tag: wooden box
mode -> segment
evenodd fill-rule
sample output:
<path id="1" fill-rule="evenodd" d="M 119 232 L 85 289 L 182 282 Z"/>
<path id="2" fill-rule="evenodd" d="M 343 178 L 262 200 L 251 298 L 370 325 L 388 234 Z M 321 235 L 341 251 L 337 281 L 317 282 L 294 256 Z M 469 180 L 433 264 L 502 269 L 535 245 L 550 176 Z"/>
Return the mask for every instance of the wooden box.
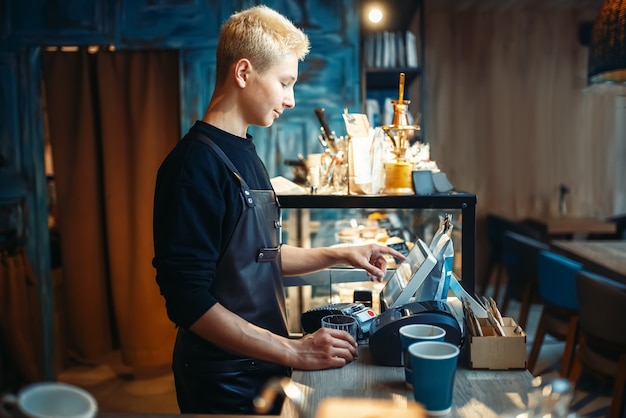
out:
<path id="1" fill-rule="evenodd" d="M 526 334 L 511 317 L 504 317 L 504 336 L 497 335 L 495 331 L 486 318 L 478 318 L 483 332 L 483 336 L 477 336 L 469 335 L 469 368 L 476 369 L 507 370 L 508 369 L 526 369 Z"/>

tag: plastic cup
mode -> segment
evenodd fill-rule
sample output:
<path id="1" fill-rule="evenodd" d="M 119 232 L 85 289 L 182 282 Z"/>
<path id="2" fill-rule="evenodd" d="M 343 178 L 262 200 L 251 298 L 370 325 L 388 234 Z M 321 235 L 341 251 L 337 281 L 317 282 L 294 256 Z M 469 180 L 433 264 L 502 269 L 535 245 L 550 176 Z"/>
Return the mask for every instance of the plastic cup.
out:
<path id="1" fill-rule="evenodd" d="M 355 341 L 357 340 L 357 326 L 356 319 L 350 316 L 344 315 L 337 314 L 333 315 L 329 315 L 322 318 L 321 322 L 321 326 L 325 328 L 329 328 L 341 330 L 348 332 L 352 336 Z"/>

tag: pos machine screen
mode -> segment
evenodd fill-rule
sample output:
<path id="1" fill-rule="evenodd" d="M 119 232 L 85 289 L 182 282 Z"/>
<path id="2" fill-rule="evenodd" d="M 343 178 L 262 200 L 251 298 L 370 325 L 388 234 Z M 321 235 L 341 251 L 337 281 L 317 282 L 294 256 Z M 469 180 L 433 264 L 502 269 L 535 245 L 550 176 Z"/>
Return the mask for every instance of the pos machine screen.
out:
<path id="1" fill-rule="evenodd" d="M 436 259 L 424 241 L 418 239 L 406 258 L 396 269 L 380 293 L 380 297 L 381 313 L 387 309 L 409 303 L 421 285 L 426 279 L 436 264 Z"/>

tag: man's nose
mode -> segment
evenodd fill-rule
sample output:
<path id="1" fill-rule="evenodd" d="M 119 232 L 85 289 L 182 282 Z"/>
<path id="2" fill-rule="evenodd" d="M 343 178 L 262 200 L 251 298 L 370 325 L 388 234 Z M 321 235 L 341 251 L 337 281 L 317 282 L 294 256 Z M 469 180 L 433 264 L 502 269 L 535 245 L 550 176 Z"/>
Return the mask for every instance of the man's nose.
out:
<path id="1" fill-rule="evenodd" d="M 290 92 L 290 93 L 286 95 L 284 99 L 283 104 L 285 108 L 291 108 L 295 107 L 295 97 L 293 91 Z"/>

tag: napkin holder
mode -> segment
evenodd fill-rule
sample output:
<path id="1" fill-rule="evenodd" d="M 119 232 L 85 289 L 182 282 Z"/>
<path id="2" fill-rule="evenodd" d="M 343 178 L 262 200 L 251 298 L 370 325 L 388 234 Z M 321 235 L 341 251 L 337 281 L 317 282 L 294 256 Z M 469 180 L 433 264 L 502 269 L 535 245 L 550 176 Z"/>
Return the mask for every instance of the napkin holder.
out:
<path id="1" fill-rule="evenodd" d="M 516 322 L 511 317 L 503 317 L 503 325 L 504 335 L 502 336 L 498 335 L 493 327 L 489 322 L 487 318 L 477 318 L 481 326 L 483 336 L 475 336 L 468 332 L 468 341 L 467 348 L 469 351 L 469 365 L 471 369 L 509 370 L 510 369 L 526 369 L 526 334 Z M 468 323 L 465 328 L 469 328 Z"/>

